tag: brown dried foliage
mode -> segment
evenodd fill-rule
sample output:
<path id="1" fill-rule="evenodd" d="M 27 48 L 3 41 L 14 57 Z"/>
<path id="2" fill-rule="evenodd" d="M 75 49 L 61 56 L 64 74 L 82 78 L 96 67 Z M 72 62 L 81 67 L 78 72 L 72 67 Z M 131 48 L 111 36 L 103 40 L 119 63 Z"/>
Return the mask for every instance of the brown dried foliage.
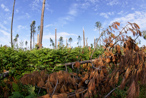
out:
<path id="1" fill-rule="evenodd" d="M 124 35 L 128 30 L 132 32 L 133 36 L 141 36 L 141 32 L 139 32 L 139 26 L 135 23 L 130 23 L 122 29 L 116 37 L 114 33 L 114 29 L 118 30 L 118 26 L 120 26 L 120 22 L 115 22 L 109 27 L 109 31 L 107 28 L 107 35 L 110 35 L 104 39 L 105 45 L 105 50 L 103 54 L 96 59 L 95 60 L 92 65 L 91 63 L 85 64 L 83 64 L 82 69 L 79 74 L 75 73 L 70 73 L 63 71 L 55 72 L 48 75 L 47 74 L 43 72 L 39 73 L 40 72 L 35 72 L 31 74 L 27 74 L 25 75 L 21 78 L 21 82 L 24 84 L 30 84 L 34 85 L 37 84 L 39 88 L 43 88 L 47 90 L 48 94 L 52 94 L 55 87 L 56 86 L 57 86 L 54 93 L 53 98 L 59 98 L 74 97 L 79 98 L 84 97 L 93 97 L 96 93 L 98 96 L 98 98 L 102 98 L 104 96 L 114 88 L 116 87 L 116 85 L 120 82 L 119 78 L 123 78 L 123 79 L 119 87 L 124 90 L 126 84 L 129 88 L 127 92 L 128 94 L 127 98 L 133 98 L 138 96 L 139 92 L 139 86 L 138 81 L 143 81 L 140 83 L 146 84 L 146 54 L 145 52 L 146 48 L 140 49 L 139 48 L 135 41 L 130 37 L 124 37 L 127 35 Z M 79 69 L 82 65 L 78 62 L 75 62 L 75 67 Z M 119 45 L 118 46 L 117 41 L 122 41 L 123 45 Z M 84 69 L 89 69 L 86 71 L 82 70 Z M 127 26 L 129 26 L 130 24 L 131 28 Z M 94 68 L 91 67 L 94 65 Z M 57 81 L 58 79 L 58 83 L 57 85 Z M 112 70 L 112 72 L 109 71 Z"/>

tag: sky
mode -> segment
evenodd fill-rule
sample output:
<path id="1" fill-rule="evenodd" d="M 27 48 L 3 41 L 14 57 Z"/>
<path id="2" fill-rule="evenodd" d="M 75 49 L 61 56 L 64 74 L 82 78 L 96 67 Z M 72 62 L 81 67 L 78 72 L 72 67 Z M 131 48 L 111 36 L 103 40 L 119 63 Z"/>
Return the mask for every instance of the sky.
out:
<path id="1" fill-rule="evenodd" d="M 99 37 L 99 33 L 95 26 L 95 22 L 99 21 L 103 24 L 102 25 L 103 30 L 116 21 L 120 22 L 122 26 L 126 25 L 128 21 L 133 23 L 133 22 L 137 23 L 140 27 L 140 31 L 146 30 L 146 0 L 46 0 L 45 10 L 44 17 L 44 22 L 43 43 L 42 41 L 43 47 L 52 48 L 52 46 L 50 46 L 50 38 L 52 38 L 54 42 L 55 40 L 55 27 L 57 30 L 57 40 L 58 42 L 60 36 L 62 36 L 64 45 L 66 44 L 66 39 L 72 38 L 73 40 L 71 44 L 74 47 L 78 46 L 77 43 L 78 42 L 77 37 L 80 35 L 83 40 L 83 27 L 85 32 L 85 36 L 88 40 L 88 45 L 93 44 L 94 40 L 94 37 L 97 38 Z M 17 33 L 18 35 L 19 33 L 18 43 L 28 41 L 28 46 L 26 47 L 29 47 L 30 37 L 30 25 L 34 19 L 36 22 L 36 27 L 35 42 L 37 42 L 37 34 L 39 33 L 38 29 L 37 29 L 40 24 L 41 20 L 41 14 L 42 4 L 43 0 L 16 0 L 15 7 L 14 15 L 13 28 L 13 40 Z M 0 44 L 10 46 L 10 41 L 11 41 L 10 37 L 11 29 L 11 21 L 13 5 L 14 0 L 0 0 Z M 140 38 L 141 42 L 140 46 L 145 45 L 145 41 L 142 37 Z M 83 41 L 81 41 L 81 45 L 83 46 Z"/>

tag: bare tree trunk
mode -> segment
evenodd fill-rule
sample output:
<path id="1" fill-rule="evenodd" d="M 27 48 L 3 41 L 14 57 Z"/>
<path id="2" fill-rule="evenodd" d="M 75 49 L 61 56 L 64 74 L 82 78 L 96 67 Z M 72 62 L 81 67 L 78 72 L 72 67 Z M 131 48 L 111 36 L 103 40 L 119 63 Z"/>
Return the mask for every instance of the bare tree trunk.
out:
<path id="1" fill-rule="evenodd" d="M 55 29 L 55 49 L 57 49 L 57 29 Z"/>
<path id="2" fill-rule="evenodd" d="M 31 30 L 30 41 L 30 50 L 32 50 L 32 28 L 31 26 Z"/>
<path id="3" fill-rule="evenodd" d="M 87 37 L 86 39 L 86 46 L 88 46 Z"/>
<path id="4" fill-rule="evenodd" d="M 13 23 L 14 11 L 15 4 L 15 0 L 14 0 L 13 7 L 12 17 L 11 24 L 11 47 L 13 47 L 13 36 L 12 38 L 13 34 L 12 36 L 13 30 Z"/>
<path id="5" fill-rule="evenodd" d="M 66 48 L 67 46 L 67 37 L 66 39 Z"/>
<path id="6" fill-rule="evenodd" d="M 34 31 L 33 33 L 33 50 L 35 46 L 34 34 Z"/>
<path id="7" fill-rule="evenodd" d="M 83 47 L 85 47 L 85 39 L 84 28 L 83 29 Z"/>
<path id="8" fill-rule="evenodd" d="M 37 43 L 39 46 L 39 33 L 37 36 Z"/>
<path id="9" fill-rule="evenodd" d="M 100 27 L 99 29 L 99 35 L 100 33 Z M 100 47 L 101 45 L 101 39 L 100 41 Z"/>
<path id="10" fill-rule="evenodd" d="M 95 48 L 95 36 L 94 38 L 94 50 Z"/>
<path id="11" fill-rule="evenodd" d="M 42 44 L 43 32 L 43 28 L 44 16 L 45 3 L 46 0 L 43 0 L 43 3 L 41 16 L 41 20 L 40 33 L 39 44 L 39 48 L 42 48 Z"/>

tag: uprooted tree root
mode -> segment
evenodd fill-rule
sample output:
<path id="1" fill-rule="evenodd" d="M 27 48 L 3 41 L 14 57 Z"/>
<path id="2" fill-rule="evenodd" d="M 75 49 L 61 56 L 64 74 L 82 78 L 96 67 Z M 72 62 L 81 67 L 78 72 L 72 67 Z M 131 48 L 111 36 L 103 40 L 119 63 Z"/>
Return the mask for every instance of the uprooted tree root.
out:
<path id="1" fill-rule="evenodd" d="M 92 63 L 84 64 L 81 66 L 79 62 L 74 63 L 74 67 L 78 69 L 80 71 L 77 73 L 70 73 L 66 71 L 62 71 L 56 72 L 49 74 L 47 74 L 45 70 L 40 72 L 36 71 L 31 74 L 26 74 L 21 78 L 21 82 L 26 85 L 30 84 L 46 90 L 48 94 L 40 97 L 41 98 L 50 98 L 48 97 L 57 98 L 75 98 L 73 97 L 80 98 L 84 98 L 89 97 L 87 98 L 96 97 L 100 98 L 105 97 L 109 97 L 112 92 L 117 88 L 124 89 L 126 85 L 129 88 L 127 92 L 127 98 L 134 98 L 138 96 L 139 94 L 139 85 L 142 84 L 146 84 L 146 48 L 142 48 L 140 49 L 136 44 L 136 40 L 141 34 L 139 26 L 135 23 L 130 23 L 125 27 L 121 30 L 117 36 L 116 37 L 114 33 L 111 32 L 116 32 L 111 29 L 115 29 L 118 30 L 118 26 L 120 26 L 120 23 L 116 22 L 105 31 L 108 33 L 103 33 L 101 34 L 106 34 L 104 40 L 105 45 L 105 49 L 104 53 L 100 56 Z M 134 40 L 130 37 L 123 35 L 130 31 L 133 33 L 133 36 L 138 36 Z M 117 44 L 119 42 L 117 41 L 121 41 L 123 44 L 123 48 L 122 46 Z M 122 80 L 120 83 L 120 78 L 122 78 Z M 140 83 L 137 82 L 140 81 Z"/>

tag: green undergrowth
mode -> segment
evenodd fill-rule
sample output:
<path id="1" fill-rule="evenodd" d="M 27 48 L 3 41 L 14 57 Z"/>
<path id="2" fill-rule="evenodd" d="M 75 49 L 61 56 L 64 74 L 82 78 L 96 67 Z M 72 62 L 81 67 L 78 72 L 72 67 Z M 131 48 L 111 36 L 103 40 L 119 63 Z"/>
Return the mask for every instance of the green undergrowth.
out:
<path id="1" fill-rule="evenodd" d="M 9 77 L 3 78 L 5 79 L 0 79 L 0 90 L 1 90 L 0 94 L 0 98 L 5 96 L 9 96 L 9 98 L 33 98 L 37 96 L 45 95 L 47 91 L 43 90 L 38 89 L 40 88 L 30 86 L 22 85 L 23 84 L 16 82 L 18 83 L 13 82 L 16 80 L 16 81 L 20 79 L 24 74 L 32 73 L 34 71 L 40 71 L 45 69 L 48 73 L 57 72 L 55 71 L 65 70 L 65 67 L 61 64 L 65 63 L 78 61 L 89 60 L 92 52 L 93 51 L 93 47 L 90 52 L 89 49 L 87 47 L 83 48 L 81 48 L 79 47 L 70 49 L 66 48 L 61 48 L 56 50 L 54 49 L 45 48 L 38 50 L 37 49 L 29 50 L 25 51 L 21 49 L 15 49 L 8 47 L 0 47 L 0 73 L 3 73 L 5 69 L 6 70 L 9 71 Z M 101 49 L 96 49 L 93 55 L 92 59 L 93 59 L 99 56 L 103 51 L 102 47 Z M 73 72 L 72 68 L 69 67 L 67 68 L 68 72 Z M 59 65 L 60 66 L 55 66 L 55 65 Z"/>
<path id="2" fill-rule="evenodd" d="M 63 63 L 87 60 L 89 60 L 91 53 L 87 47 L 83 48 L 75 48 L 71 49 L 65 48 L 61 48 L 56 50 L 52 49 L 44 48 L 39 50 L 35 49 L 34 49 L 30 51 L 29 50 L 25 51 L 21 49 L 16 50 L 12 48 L 0 47 L 0 70 L 1 68 L 0 73 L 2 73 L 4 69 L 7 70 L 12 70 L 13 74 L 14 73 L 20 74 L 25 72 L 26 71 L 31 71 L 39 69 L 48 69 L 46 70 L 51 71 L 57 63 L 58 64 L 63 64 Z M 95 58 L 102 53 L 103 49 L 99 49 L 94 52 L 93 58 Z"/>

